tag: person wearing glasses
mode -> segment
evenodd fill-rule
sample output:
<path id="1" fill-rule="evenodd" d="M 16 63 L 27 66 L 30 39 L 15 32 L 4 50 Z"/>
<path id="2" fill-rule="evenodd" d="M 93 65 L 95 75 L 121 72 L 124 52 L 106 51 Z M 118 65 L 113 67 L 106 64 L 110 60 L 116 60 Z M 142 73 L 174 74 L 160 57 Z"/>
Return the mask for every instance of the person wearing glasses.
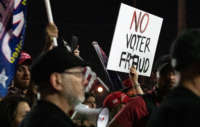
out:
<path id="1" fill-rule="evenodd" d="M 30 113 L 26 116 L 21 125 L 21 127 L 73 127 L 75 126 L 69 117 L 69 112 L 74 109 L 75 106 L 83 102 L 85 98 L 84 88 L 88 81 L 84 77 L 83 70 L 86 65 L 86 63 L 67 50 L 65 47 L 57 47 L 44 54 L 40 60 L 33 64 L 32 69 L 32 79 L 38 87 L 38 91 L 40 92 L 41 98 L 37 103 L 32 109 Z"/>

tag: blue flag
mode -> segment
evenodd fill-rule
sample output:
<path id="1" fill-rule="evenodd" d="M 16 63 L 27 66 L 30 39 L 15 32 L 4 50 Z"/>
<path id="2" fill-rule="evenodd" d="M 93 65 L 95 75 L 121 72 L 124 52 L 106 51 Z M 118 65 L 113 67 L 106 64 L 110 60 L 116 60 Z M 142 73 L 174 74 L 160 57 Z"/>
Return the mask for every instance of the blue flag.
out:
<path id="1" fill-rule="evenodd" d="M 23 47 L 24 42 L 25 26 L 26 22 L 25 18 L 26 14 L 26 6 L 27 0 L 1 0 L 0 3 L 0 97 L 4 97 L 7 93 L 8 87 L 12 80 L 15 73 L 16 67 L 20 53 Z"/>
<path id="2" fill-rule="evenodd" d="M 107 74 L 108 79 L 112 86 L 111 85 L 111 90 L 114 91 L 118 90 L 123 89 L 123 87 L 121 79 L 117 72 L 108 70 L 106 69 L 108 58 L 105 53 L 102 49 L 98 44 L 97 42 L 93 42 L 93 47 L 94 47 L 97 54 L 101 62 L 104 69 L 106 76 Z"/>

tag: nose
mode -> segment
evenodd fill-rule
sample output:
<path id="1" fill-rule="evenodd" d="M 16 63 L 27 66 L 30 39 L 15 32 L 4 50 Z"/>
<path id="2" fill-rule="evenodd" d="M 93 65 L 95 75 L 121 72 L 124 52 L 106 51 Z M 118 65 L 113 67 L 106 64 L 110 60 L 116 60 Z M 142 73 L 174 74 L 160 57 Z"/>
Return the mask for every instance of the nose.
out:
<path id="1" fill-rule="evenodd" d="M 176 75 L 172 74 L 169 76 L 170 80 L 176 80 Z"/>
<path id="2" fill-rule="evenodd" d="M 29 76 L 30 76 L 30 72 L 29 67 L 25 67 L 24 70 L 24 75 Z"/>

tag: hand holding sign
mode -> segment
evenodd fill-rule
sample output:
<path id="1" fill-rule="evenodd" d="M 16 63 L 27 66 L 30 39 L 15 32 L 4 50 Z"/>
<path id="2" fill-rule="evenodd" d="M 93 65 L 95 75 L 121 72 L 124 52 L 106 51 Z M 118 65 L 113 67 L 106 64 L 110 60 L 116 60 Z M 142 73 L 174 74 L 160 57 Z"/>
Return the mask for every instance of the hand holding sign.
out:
<path id="1" fill-rule="evenodd" d="M 136 67 L 134 66 L 133 65 L 130 69 L 129 77 L 131 81 L 133 88 L 135 89 L 137 94 L 142 94 L 140 95 L 144 94 L 144 93 L 138 81 L 138 72 L 136 71 Z"/>
<path id="2" fill-rule="evenodd" d="M 130 69 L 130 71 L 129 76 L 131 81 L 133 85 L 138 84 L 138 74 L 136 70 L 135 66 L 132 66 Z"/>

